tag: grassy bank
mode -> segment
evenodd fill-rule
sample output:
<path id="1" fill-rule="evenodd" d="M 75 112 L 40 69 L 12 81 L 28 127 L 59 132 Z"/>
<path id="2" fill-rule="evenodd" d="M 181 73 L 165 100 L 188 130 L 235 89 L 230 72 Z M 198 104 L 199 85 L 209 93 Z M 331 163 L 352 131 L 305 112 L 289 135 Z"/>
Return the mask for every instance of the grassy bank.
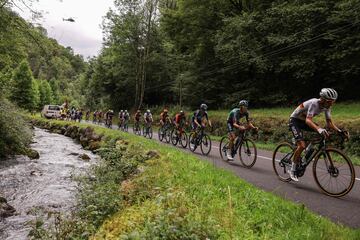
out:
<path id="1" fill-rule="evenodd" d="M 302 206 L 285 200 L 256 188 L 226 171 L 214 168 L 211 164 L 200 160 L 195 156 L 170 147 L 129 134 L 103 128 L 95 127 L 95 133 L 103 136 L 99 153 L 103 159 L 102 163 L 93 170 L 92 178 L 83 180 L 79 197 L 80 201 L 80 208 L 73 220 L 77 224 L 63 223 L 58 235 L 80 239 L 87 238 L 98 239 L 237 239 L 360 239 L 360 232 L 335 224 L 324 218 L 314 214 Z M 69 123 L 63 122 L 54 122 L 57 126 L 52 129 L 60 128 Z M 87 127 L 83 123 L 76 126 Z"/>

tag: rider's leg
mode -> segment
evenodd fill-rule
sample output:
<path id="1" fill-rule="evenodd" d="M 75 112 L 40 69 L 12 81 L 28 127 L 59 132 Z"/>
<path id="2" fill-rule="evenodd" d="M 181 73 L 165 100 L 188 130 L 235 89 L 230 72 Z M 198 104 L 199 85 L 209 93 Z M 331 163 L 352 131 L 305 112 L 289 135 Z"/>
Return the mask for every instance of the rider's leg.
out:
<path id="1" fill-rule="evenodd" d="M 289 123 L 290 129 L 296 141 L 297 148 L 296 149 L 294 152 L 294 154 L 292 162 L 292 166 L 290 172 L 289 171 L 291 179 L 295 181 L 298 181 L 298 179 L 295 173 L 300 162 L 301 153 L 302 153 L 306 146 L 303 136 L 303 133 L 301 128 L 302 126 L 299 122 L 299 121 L 294 119 L 290 119 L 290 125 Z"/>
<path id="2" fill-rule="evenodd" d="M 233 155 L 234 141 L 236 137 L 234 132 L 232 131 L 233 132 L 229 132 L 228 137 L 229 135 L 229 151 L 227 151 L 226 156 L 228 160 L 233 160 Z"/>

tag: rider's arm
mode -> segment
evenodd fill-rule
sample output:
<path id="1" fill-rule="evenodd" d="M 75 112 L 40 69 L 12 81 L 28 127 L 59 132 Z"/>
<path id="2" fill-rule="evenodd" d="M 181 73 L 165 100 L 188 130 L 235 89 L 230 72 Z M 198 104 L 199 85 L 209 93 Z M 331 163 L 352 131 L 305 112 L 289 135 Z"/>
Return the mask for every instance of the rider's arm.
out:
<path id="1" fill-rule="evenodd" d="M 248 127 L 251 129 L 256 129 L 257 131 L 258 128 L 254 126 L 250 120 L 249 115 L 249 113 L 247 113 L 245 117 L 246 117 L 246 120 L 248 124 Z"/>
<path id="2" fill-rule="evenodd" d="M 334 130 L 338 132 L 342 132 L 341 131 L 332 121 L 332 119 L 328 119 L 326 120 L 327 126 L 327 127 Z"/>
<path id="3" fill-rule="evenodd" d="M 314 123 L 312 119 L 313 119 L 313 117 L 307 116 L 305 121 L 308 126 L 316 131 L 317 131 L 321 128 L 319 126 Z"/>

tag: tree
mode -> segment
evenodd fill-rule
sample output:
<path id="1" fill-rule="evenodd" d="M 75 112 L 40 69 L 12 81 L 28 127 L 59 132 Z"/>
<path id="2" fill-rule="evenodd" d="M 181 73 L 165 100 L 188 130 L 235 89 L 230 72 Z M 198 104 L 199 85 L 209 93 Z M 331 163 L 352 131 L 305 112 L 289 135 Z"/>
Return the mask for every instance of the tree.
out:
<path id="1" fill-rule="evenodd" d="M 38 81 L 39 88 L 40 92 L 40 107 L 45 106 L 43 105 L 48 105 L 53 103 L 53 93 L 50 84 L 45 80 L 40 80 L 42 81 Z"/>
<path id="2" fill-rule="evenodd" d="M 11 100 L 15 102 L 19 107 L 29 110 L 32 110 L 36 108 L 36 93 L 33 86 L 33 81 L 34 81 L 32 73 L 28 63 L 26 60 L 25 60 L 20 63 L 20 65 L 14 70 L 12 79 L 13 85 L 11 96 Z"/>

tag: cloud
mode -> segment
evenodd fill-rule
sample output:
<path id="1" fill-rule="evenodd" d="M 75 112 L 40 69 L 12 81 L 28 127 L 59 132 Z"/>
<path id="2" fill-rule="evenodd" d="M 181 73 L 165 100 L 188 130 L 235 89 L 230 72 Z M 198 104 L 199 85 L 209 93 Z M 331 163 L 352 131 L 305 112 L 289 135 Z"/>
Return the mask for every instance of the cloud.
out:
<path id="1" fill-rule="evenodd" d="M 97 36 L 88 36 L 88 34 L 80 29 L 69 26 L 65 26 L 62 24 L 53 26 L 52 30 L 48 32 L 49 37 L 56 39 L 61 45 L 65 46 L 69 46 L 74 49 L 74 52 L 85 56 L 85 57 L 97 55 L 101 49 L 102 43 L 102 38 L 98 38 Z"/>
<path id="2" fill-rule="evenodd" d="M 110 7 L 113 7 L 113 0 L 98 0 L 94 1 L 84 0 L 39 0 L 38 2 L 34 2 L 32 7 L 39 11 L 43 11 L 44 15 L 40 22 L 47 31 L 49 36 L 55 39 L 62 45 L 72 47 L 75 53 L 81 54 L 85 57 L 98 55 L 102 45 L 102 31 L 100 27 L 102 23 L 103 19 Z M 26 11 L 18 13 L 27 20 L 31 20 L 31 13 Z M 63 21 L 63 18 L 67 18 L 71 17 L 75 19 L 74 23 Z"/>

